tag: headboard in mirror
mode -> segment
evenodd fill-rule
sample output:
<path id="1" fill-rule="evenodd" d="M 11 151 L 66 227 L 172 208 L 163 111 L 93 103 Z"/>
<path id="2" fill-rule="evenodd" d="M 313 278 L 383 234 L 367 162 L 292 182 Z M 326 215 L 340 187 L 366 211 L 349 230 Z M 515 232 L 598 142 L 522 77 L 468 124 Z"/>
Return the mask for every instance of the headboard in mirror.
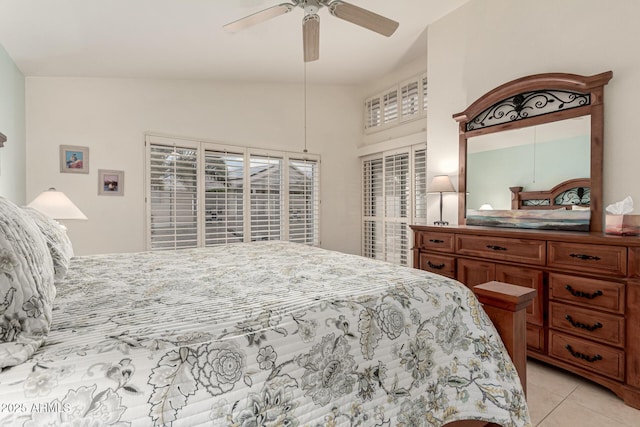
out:
<path id="1" fill-rule="evenodd" d="M 612 77 L 612 71 L 592 76 L 585 76 L 563 73 L 550 73 L 533 75 L 517 79 L 502 85 L 483 95 L 464 111 L 453 116 L 459 123 L 459 224 L 465 224 L 467 209 L 479 209 L 476 205 L 488 203 L 498 192 L 506 206 L 494 206 L 495 209 L 509 209 L 511 194 L 505 189 L 519 186 L 536 191 L 546 190 L 560 182 L 585 178 L 589 179 L 591 216 L 590 231 L 603 231 L 602 175 L 604 87 Z M 497 188 L 488 188 L 483 182 L 494 182 Z M 482 162 L 476 162 L 475 158 L 482 158 Z"/>
<path id="2" fill-rule="evenodd" d="M 511 209 L 518 210 L 522 210 L 533 209 L 537 210 L 576 209 L 590 209 L 590 179 L 586 178 L 568 180 L 560 183 L 549 190 L 535 191 L 522 191 L 524 187 L 510 187 L 511 195 Z"/>

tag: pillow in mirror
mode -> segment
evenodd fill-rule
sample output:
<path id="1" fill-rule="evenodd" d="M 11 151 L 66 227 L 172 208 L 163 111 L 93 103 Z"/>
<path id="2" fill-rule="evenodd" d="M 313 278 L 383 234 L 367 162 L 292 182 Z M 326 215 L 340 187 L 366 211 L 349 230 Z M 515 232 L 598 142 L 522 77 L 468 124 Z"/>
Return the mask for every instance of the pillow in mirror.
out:
<path id="1" fill-rule="evenodd" d="M 571 210 L 590 210 L 590 208 L 589 206 L 585 206 L 573 205 L 571 206 Z"/>

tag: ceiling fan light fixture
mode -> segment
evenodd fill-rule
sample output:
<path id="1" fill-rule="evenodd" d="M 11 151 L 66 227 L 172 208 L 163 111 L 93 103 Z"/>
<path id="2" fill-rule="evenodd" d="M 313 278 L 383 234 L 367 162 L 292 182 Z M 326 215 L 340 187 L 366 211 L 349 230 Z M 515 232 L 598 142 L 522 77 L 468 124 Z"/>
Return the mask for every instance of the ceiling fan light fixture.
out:
<path id="1" fill-rule="evenodd" d="M 306 16 L 307 15 L 312 15 L 316 14 L 319 10 L 321 6 L 321 5 L 318 0 L 307 0 L 303 2 L 302 7 L 304 8 Z"/>
<path id="2" fill-rule="evenodd" d="M 305 16 L 303 19 L 303 40 L 304 62 L 311 62 L 319 59 L 319 41 L 320 19 L 317 14 L 311 14 Z"/>

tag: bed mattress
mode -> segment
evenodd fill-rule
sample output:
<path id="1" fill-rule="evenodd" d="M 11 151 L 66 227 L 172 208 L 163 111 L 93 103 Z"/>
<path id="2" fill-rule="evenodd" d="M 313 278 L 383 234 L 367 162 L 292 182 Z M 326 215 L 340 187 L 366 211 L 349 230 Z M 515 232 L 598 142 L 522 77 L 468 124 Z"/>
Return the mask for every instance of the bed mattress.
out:
<path id="1" fill-rule="evenodd" d="M 459 419 L 480 419 L 508 426 L 529 426 L 530 420 L 519 378 L 495 329 L 471 292 L 458 282 L 428 272 L 306 246 L 281 242 L 263 242 L 199 249 L 74 257 L 65 279 L 58 282 L 51 329 L 46 342 L 28 361 L 0 372 L 0 425 L 175 426 L 212 425 L 216 426 L 305 425 L 437 426 Z"/>

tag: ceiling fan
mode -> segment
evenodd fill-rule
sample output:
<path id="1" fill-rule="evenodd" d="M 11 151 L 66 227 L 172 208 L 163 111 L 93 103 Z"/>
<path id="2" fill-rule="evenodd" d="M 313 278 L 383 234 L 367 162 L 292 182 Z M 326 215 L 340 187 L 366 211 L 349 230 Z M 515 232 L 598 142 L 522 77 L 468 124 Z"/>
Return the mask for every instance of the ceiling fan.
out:
<path id="1" fill-rule="evenodd" d="M 296 7 L 304 8 L 305 14 L 303 21 L 303 36 L 304 62 L 316 61 L 319 57 L 319 17 L 317 13 L 320 8 L 327 7 L 331 15 L 355 24 L 388 37 L 392 35 L 398 27 L 399 23 L 370 11 L 340 0 L 292 0 L 292 3 L 283 3 L 263 10 L 227 24 L 223 28 L 230 32 L 236 32 L 270 19 L 290 12 Z"/>

